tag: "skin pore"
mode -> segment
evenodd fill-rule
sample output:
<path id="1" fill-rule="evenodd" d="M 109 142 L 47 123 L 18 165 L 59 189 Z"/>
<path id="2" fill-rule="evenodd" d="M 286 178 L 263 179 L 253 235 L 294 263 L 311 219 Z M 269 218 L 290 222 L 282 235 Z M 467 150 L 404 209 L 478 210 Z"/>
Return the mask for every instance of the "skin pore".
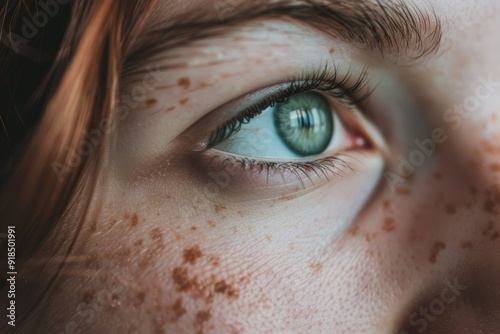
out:
<path id="1" fill-rule="evenodd" d="M 429 32 L 435 15 L 443 23 L 441 45 L 415 60 L 393 50 L 383 55 L 375 48 L 347 40 L 344 35 L 326 32 L 289 16 L 260 17 L 232 24 L 230 28 L 172 47 L 167 44 L 137 62 L 120 81 L 121 104 L 130 107 L 115 125 L 116 139 L 106 147 L 108 156 L 92 198 L 91 207 L 72 251 L 47 296 L 27 318 L 23 330 L 29 332 L 36 328 L 45 333 L 128 333 L 457 333 L 500 332 L 500 182 L 500 70 L 497 57 L 500 47 L 497 36 L 500 6 L 496 0 L 435 0 L 431 7 L 424 1 L 410 2 L 427 15 Z M 241 104 L 260 99 L 259 91 L 326 68 L 353 83 L 366 72 L 367 87 L 374 89 L 365 102 L 358 106 L 359 116 L 337 109 L 344 119 L 354 118 L 352 127 L 366 135 L 364 143 L 333 154 L 344 159 L 327 179 L 318 172 L 298 180 L 293 173 L 258 174 L 227 169 L 202 148 L 212 130 L 241 110 Z M 59 264 L 75 231 L 71 210 L 29 266 L 40 273 L 36 286 L 42 288 Z M 142 33 L 146 36 L 163 22 L 214 8 L 216 2 L 200 1 L 160 1 Z M 402 167 L 402 161 L 419 161 L 418 166 Z M 132 99 L 137 90 L 146 93 Z"/>

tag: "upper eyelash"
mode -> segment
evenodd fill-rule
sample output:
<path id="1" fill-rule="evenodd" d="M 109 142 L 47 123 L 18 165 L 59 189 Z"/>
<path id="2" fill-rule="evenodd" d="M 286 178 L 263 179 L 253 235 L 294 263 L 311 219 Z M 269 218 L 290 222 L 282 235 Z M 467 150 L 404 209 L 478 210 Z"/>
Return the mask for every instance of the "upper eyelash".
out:
<path id="1" fill-rule="evenodd" d="M 361 73 L 356 81 L 352 84 L 348 84 L 351 80 L 350 70 L 342 79 L 338 79 L 338 71 L 334 68 L 331 74 L 327 66 L 322 70 L 318 71 L 290 80 L 287 87 L 249 107 L 242 111 L 232 118 L 216 128 L 210 135 L 204 148 L 209 149 L 228 139 L 240 130 L 243 125 L 248 123 L 254 118 L 259 115 L 266 109 L 273 106 L 277 103 L 286 103 L 291 96 L 315 90 L 327 92 L 329 96 L 342 100 L 349 104 L 358 104 L 362 102 L 370 95 L 372 91 L 366 89 L 366 67 Z"/>

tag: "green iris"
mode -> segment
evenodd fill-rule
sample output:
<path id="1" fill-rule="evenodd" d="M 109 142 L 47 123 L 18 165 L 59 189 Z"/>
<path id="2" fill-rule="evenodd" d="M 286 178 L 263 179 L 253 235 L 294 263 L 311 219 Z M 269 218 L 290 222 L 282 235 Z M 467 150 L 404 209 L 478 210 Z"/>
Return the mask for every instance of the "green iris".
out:
<path id="1" fill-rule="evenodd" d="M 295 153 L 302 156 L 311 156 L 323 153 L 327 148 L 332 138 L 334 127 L 332 114 L 329 103 L 320 95 L 316 93 L 305 93 L 290 97 L 288 102 L 276 104 L 273 117 L 275 126 L 280 137 L 289 149 Z"/>

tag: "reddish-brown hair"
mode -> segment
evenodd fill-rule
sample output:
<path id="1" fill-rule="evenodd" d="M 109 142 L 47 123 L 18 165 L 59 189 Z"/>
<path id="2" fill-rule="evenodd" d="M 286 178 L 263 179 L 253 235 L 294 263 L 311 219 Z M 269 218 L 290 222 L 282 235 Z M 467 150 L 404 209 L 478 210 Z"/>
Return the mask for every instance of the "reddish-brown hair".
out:
<path id="1" fill-rule="evenodd" d="M 5 92 L 12 83 L 17 82 L 17 90 L 0 100 L 2 104 L 0 112 L 2 133 L 2 183 L 0 215 L 2 233 L 7 230 L 7 225 L 16 225 L 17 260 L 28 259 L 53 229 L 76 194 L 89 198 L 82 192 L 93 189 L 94 175 L 106 146 L 101 144 L 94 154 L 82 158 L 82 163 L 72 165 L 70 152 L 74 150 L 85 134 L 98 127 L 102 120 L 112 121 L 120 73 L 125 56 L 133 44 L 138 31 L 154 5 L 155 0 L 128 1 L 110 0 L 88 0 L 60 1 L 60 12 L 37 34 L 50 42 L 39 42 L 16 51 L 16 29 L 38 12 L 37 1 L 32 1 L 8 2 L 0 10 L 1 33 L 3 43 L 0 47 L 0 70 L 1 74 L 0 89 Z M 54 171 L 54 163 L 72 166 L 62 177 Z M 42 69 L 35 75 L 27 73 L 22 68 L 38 68 Z M 78 203 L 81 214 L 85 215 L 87 203 Z M 48 43 L 52 45 L 52 50 L 43 46 Z"/>

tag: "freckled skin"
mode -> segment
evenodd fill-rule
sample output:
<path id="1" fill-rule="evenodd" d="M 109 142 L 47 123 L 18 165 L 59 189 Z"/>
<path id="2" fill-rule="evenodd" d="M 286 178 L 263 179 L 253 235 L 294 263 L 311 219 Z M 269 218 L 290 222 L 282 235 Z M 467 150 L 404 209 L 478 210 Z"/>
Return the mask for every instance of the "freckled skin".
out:
<path id="1" fill-rule="evenodd" d="M 185 77 L 178 79 L 178 85 L 185 89 L 189 89 L 191 85 L 191 82 L 189 78 Z"/>
<path id="2" fill-rule="evenodd" d="M 429 257 L 429 261 L 434 264 L 435 262 L 436 264 L 438 254 L 443 250 L 447 247 L 446 246 L 444 243 L 440 242 L 437 242 L 433 244 L 431 248 L 431 253 Z"/>
<path id="3" fill-rule="evenodd" d="M 137 226 L 139 219 L 137 215 L 138 214 L 133 214 L 131 218 L 131 226 L 133 227 Z"/>
<path id="4" fill-rule="evenodd" d="M 203 255 L 200 249 L 196 244 L 195 246 L 194 246 L 190 248 L 184 249 L 183 256 L 185 264 L 186 263 L 195 264 L 198 258 L 202 257 Z"/>
<path id="5" fill-rule="evenodd" d="M 355 218 L 345 215 L 368 189 L 362 178 L 372 172 L 369 168 L 325 184 L 309 194 L 284 194 L 258 200 L 237 201 L 234 194 L 217 197 L 210 201 L 196 201 L 206 182 L 198 184 L 190 174 L 188 164 L 176 165 L 175 159 L 136 177 L 133 183 L 116 176 L 117 187 L 98 184 L 90 212 L 66 265 L 49 292 L 54 303 L 44 303 L 29 318 L 30 332 L 63 332 L 66 325 L 73 322 L 82 333 L 278 333 L 358 333 L 381 334 L 418 331 L 407 321 L 411 314 L 441 298 L 445 280 L 457 280 L 468 288 L 434 322 L 428 322 L 428 333 L 476 333 L 476 328 L 486 328 L 491 333 L 499 332 L 500 294 L 500 195 L 497 166 L 500 162 L 500 122 L 488 122 L 490 131 L 482 131 L 482 122 L 499 116 L 500 92 L 498 87 L 492 98 L 481 104 L 481 113 L 465 120 L 457 131 L 448 130 L 449 140 L 393 192 L 382 179 Z M 497 2 L 464 0 L 459 7 L 453 0 L 432 1 L 438 15 L 444 15 L 465 27 L 462 31 L 448 30 L 446 39 L 454 41 L 440 56 L 417 66 L 411 75 L 415 89 L 427 98 L 425 111 L 435 122 L 430 128 L 450 126 L 441 122 L 443 111 L 472 93 L 469 86 L 475 84 L 479 75 L 500 80 L 498 57 L 500 47 L 497 37 L 499 8 Z M 185 105 L 170 106 L 189 97 L 189 104 L 202 100 L 204 90 L 220 88 L 222 95 L 237 77 L 229 77 L 216 84 L 205 77 L 206 86 L 189 95 L 188 89 L 197 88 L 196 74 L 204 71 L 185 67 L 174 73 L 172 84 L 181 94 L 166 105 L 164 116 L 183 114 Z M 412 149 L 415 136 L 404 136 L 416 126 L 399 118 L 402 133 L 393 133 L 388 163 L 397 163 L 399 155 L 409 157 L 403 143 Z M 50 277 L 59 259 L 51 253 L 51 245 L 71 241 L 72 231 L 57 230 L 32 266 L 37 273 L 42 267 L 36 261 L 51 256 L 53 263 L 44 267 L 42 277 Z M 249 66 L 278 66 L 284 61 L 271 53 L 258 64 L 252 59 Z M 183 122 L 172 124 L 164 120 L 160 133 L 166 137 Z M 250 52 L 254 49 L 243 38 L 230 44 Z M 241 66 L 226 64 L 227 73 L 241 71 Z M 60 226 L 74 226 L 74 220 L 67 218 Z M 336 47 L 333 57 L 342 51 Z M 142 145 L 146 149 L 157 145 Z"/>

